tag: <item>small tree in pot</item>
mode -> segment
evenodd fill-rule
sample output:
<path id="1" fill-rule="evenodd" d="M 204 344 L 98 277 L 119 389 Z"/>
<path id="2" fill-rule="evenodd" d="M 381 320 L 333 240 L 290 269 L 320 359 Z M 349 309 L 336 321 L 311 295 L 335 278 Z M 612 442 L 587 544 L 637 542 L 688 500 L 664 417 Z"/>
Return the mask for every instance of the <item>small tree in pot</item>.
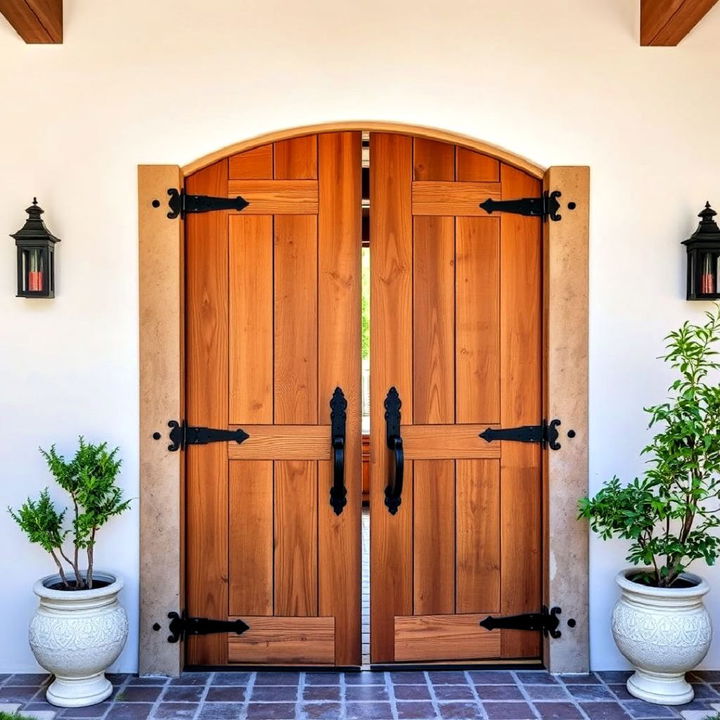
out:
<path id="1" fill-rule="evenodd" d="M 40 449 L 56 482 L 70 495 L 73 507 L 71 526 L 66 528 L 67 509 L 57 511 L 46 487 L 35 501 L 30 498 L 16 511 L 9 507 L 10 514 L 32 542 L 38 544 L 53 557 L 58 573 L 38 580 L 33 589 L 40 599 L 39 607 L 30 624 L 30 645 L 39 664 L 56 676 L 47 691 L 47 701 L 59 706 L 76 707 L 99 703 L 110 695 L 112 687 L 103 672 L 119 656 L 127 637 L 127 617 L 117 598 L 124 583 L 110 573 L 95 571 L 94 554 L 97 532 L 111 518 L 124 512 L 129 506 L 116 482 L 122 462 L 117 458 L 118 448 L 108 450 L 107 442 L 95 445 L 79 437 L 79 450 L 70 461 L 57 454 L 54 445 L 47 451 Z M 81 568 L 81 554 L 86 556 L 87 568 Z M 65 548 L 69 536 L 73 549 L 68 553 Z"/>
<path id="2" fill-rule="evenodd" d="M 685 571 L 693 561 L 702 560 L 712 566 L 720 553 L 720 538 L 715 532 L 720 524 L 718 501 L 720 493 L 720 386 L 711 378 L 720 368 L 716 349 L 720 336 L 720 305 L 699 326 L 688 322 L 667 336 L 667 351 L 663 358 L 678 373 L 666 402 L 645 409 L 657 433 L 643 452 L 649 459 L 646 473 L 625 486 L 615 476 L 593 497 L 580 500 L 580 516 L 589 519 L 591 528 L 604 539 L 616 537 L 631 541 L 627 560 L 636 566 L 617 574 L 621 597 L 613 612 L 613 633 L 619 649 L 637 669 L 628 681 L 628 690 L 637 697 L 656 703 L 679 704 L 691 701 L 693 692 L 683 675 L 702 660 L 710 646 L 711 626 L 702 599 L 709 589 L 704 579 Z"/>

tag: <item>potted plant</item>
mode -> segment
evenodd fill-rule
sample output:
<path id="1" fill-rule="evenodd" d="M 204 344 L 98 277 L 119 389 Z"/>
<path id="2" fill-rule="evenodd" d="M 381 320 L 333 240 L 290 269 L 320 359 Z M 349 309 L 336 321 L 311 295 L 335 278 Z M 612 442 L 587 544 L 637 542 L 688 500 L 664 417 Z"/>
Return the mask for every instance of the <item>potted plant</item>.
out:
<path id="1" fill-rule="evenodd" d="M 127 617 L 117 598 L 124 582 L 111 573 L 95 569 L 94 553 L 98 530 L 112 517 L 124 512 L 129 506 L 116 482 L 122 461 L 117 458 L 118 448 L 109 451 L 106 443 L 95 445 L 79 437 L 79 450 L 70 461 L 57 454 L 54 445 L 47 451 L 40 449 L 56 482 L 71 496 L 72 508 L 70 528 L 65 525 L 67 510 L 57 511 L 46 487 L 35 500 L 29 498 L 16 512 L 10 507 L 9 512 L 32 543 L 37 543 L 52 556 L 58 571 L 37 581 L 33 589 L 39 600 L 39 606 L 30 624 L 29 637 L 31 648 L 39 664 L 56 677 L 45 694 L 49 703 L 64 707 L 79 707 L 101 702 L 111 694 L 113 687 L 103 672 L 117 659 L 126 641 L 128 628 Z M 69 535 L 71 548 L 69 555 L 64 549 Z M 85 567 L 81 567 L 81 552 L 85 558 Z"/>
<path id="2" fill-rule="evenodd" d="M 589 520 L 591 528 L 604 539 L 616 537 L 631 541 L 627 559 L 634 567 L 622 571 L 615 577 L 622 593 L 613 613 L 612 630 L 618 649 L 636 668 L 626 685 L 630 694 L 650 702 L 673 705 L 689 702 L 695 694 L 683 675 L 703 660 L 711 643 L 711 623 L 702 601 L 710 586 L 700 577 L 686 570 L 697 559 L 712 565 L 720 553 L 718 498 L 720 493 L 720 387 L 717 383 L 717 344 L 720 337 L 720 305 L 707 315 L 707 322 L 697 325 L 687 322 L 667 336 L 665 360 L 676 373 L 667 401 L 645 409 L 656 434 L 642 452 L 648 456 L 648 468 L 643 475 L 624 486 L 615 476 L 593 497 L 580 500 L 580 516 Z"/>

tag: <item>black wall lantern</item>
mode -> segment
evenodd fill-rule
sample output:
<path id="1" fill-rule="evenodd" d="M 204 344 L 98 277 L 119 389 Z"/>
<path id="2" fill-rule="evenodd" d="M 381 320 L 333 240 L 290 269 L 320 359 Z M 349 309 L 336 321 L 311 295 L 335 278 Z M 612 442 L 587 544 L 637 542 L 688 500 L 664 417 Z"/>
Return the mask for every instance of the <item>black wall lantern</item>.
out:
<path id="1" fill-rule="evenodd" d="M 61 240 L 55 237 L 47 230 L 41 217 L 44 211 L 38 205 L 35 197 L 31 206 L 27 208 L 28 218 L 23 228 L 10 236 L 15 239 L 17 248 L 17 296 L 29 298 L 53 298 L 55 293 L 54 252 L 54 245 Z"/>
<path id="2" fill-rule="evenodd" d="M 714 220 L 716 213 L 707 202 L 705 207 L 699 215 L 701 220 L 695 233 L 688 239 L 683 242 L 687 249 L 687 300 L 711 300 L 720 298 L 720 289 L 718 285 L 720 256 L 720 229 Z"/>

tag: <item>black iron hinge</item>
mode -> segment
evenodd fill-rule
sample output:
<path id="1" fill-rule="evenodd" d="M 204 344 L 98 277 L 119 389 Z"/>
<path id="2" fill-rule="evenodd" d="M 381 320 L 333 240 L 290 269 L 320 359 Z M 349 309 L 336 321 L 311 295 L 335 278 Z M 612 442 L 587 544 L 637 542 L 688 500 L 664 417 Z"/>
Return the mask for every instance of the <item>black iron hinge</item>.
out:
<path id="1" fill-rule="evenodd" d="M 563 219 L 559 212 L 561 205 L 558 199 L 563 194 L 559 191 L 544 191 L 540 197 L 505 200 L 496 200 L 489 198 L 478 206 L 490 214 L 497 212 L 502 212 L 527 216 L 536 216 L 545 219 L 550 218 L 553 222 Z M 576 202 L 569 202 L 566 207 L 573 211 L 576 207 Z"/>
<path id="2" fill-rule="evenodd" d="M 488 428 L 478 435 L 489 443 L 496 440 L 512 441 L 541 444 L 543 448 L 548 447 L 553 450 L 558 450 L 562 447 L 557 441 L 559 437 L 558 426 L 562 424 L 558 418 L 549 422 L 544 419 L 541 425 L 494 429 Z M 566 433 L 569 438 L 575 437 L 576 433 L 571 429 Z"/>
<path id="3" fill-rule="evenodd" d="M 189 617 L 185 610 L 180 614 L 173 612 L 168 613 L 170 634 L 166 640 L 171 643 L 183 642 L 188 635 L 204 635 L 227 632 L 239 635 L 251 629 L 243 620 L 220 620 L 196 617 Z M 158 623 L 153 624 L 153 630 L 158 631 L 163 627 Z"/>
<path id="4" fill-rule="evenodd" d="M 234 430 L 192 426 L 188 426 L 185 420 L 181 423 L 172 419 L 168 424 L 171 429 L 169 436 L 171 442 L 168 446 L 168 450 L 173 451 L 183 450 L 189 445 L 202 445 L 217 442 L 225 442 L 234 441 L 240 444 L 249 438 L 248 434 L 240 428 Z M 159 432 L 155 432 L 152 437 L 158 441 L 163 435 Z"/>
<path id="5" fill-rule="evenodd" d="M 507 629 L 531 631 L 541 631 L 545 637 L 556 639 L 561 637 L 560 622 L 561 607 L 554 607 L 550 610 L 544 605 L 540 613 L 529 613 L 510 616 L 498 617 L 488 616 L 478 624 L 490 631 L 497 629 Z M 569 627 L 574 628 L 577 623 L 572 617 L 567 623 Z"/>
<path id="6" fill-rule="evenodd" d="M 170 188 L 166 191 L 170 197 L 168 203 L 170 210 L 167 214 L 168 219 L 183 217 L 187 214 L 200 213 L 222 210 L 232 210 L 241 211 L 248 206 L 249 202 L 240 196 L 233 198 L 186 194 L 184 190 Z M 160 206 L 160 201 L 156 199 L 151 204 L 156 208 Z"/>

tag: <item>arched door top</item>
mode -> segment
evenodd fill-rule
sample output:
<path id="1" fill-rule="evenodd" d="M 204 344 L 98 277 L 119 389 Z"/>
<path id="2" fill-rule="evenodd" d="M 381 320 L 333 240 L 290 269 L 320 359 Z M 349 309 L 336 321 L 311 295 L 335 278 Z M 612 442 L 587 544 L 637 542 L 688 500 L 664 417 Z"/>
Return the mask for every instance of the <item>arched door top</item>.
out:
<path id="1" fill-rule="evenodd" d="M 394 133 L 451 143 L 488 155 L 524 171 L 535 178 L 543 179 L 545 168 L 521 156 L 493 144 L 450 131 L 401 123 L 370 121 L 348 121 L 350 122 L 329 123 L 305 126 L 272 132 L 233 144 L 210 153 L 184 166 L 181 171 L 186 177 L 224 158 L 270 143 L 318 133 L 365 130 L 373 132 Z"/>

